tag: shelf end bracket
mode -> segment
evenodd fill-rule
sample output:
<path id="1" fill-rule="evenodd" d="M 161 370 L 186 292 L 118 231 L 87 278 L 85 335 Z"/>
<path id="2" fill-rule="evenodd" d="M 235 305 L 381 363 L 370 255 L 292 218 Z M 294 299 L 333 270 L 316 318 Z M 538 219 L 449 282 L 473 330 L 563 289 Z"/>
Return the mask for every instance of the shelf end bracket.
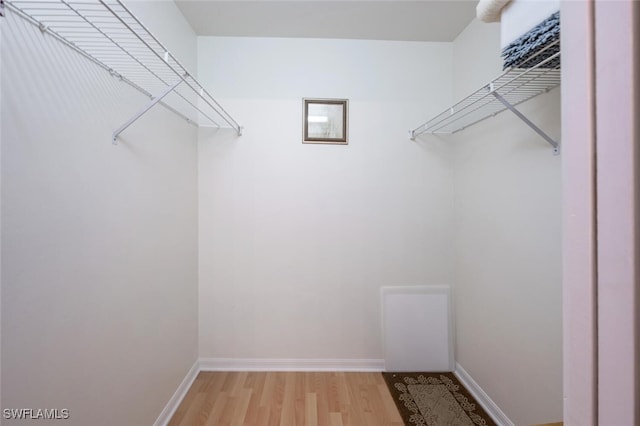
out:
<path id="1" fill-rule="evenodd" d="M 559 144 L 545 133 L 545 132 L 532 122 L 525 116 L 519 111 L 510 103 L 499 94 L 495 91 L 491 89 L 491 94 L 508 109 L 513 113 L 532 129 L 537 133 L 544 139 L 553 147 L 553 151 L 554 155 L 559 155 Z"/>
<path id="2" fill-rule="evenodd" d="M 133 117 L 113 132 L 112 137 L 112 143 L 117 146 L 117 139 L 120 133 L 121 133 L 141 117 L 149 110 L 158 103 L 166 96 L 174 90 L 178 85 L 184 81 L 183 79 L 179 79 L 178 81 L 171 85 L 166 88 L 162 93 L 155 97 L 143 108 Z"/>

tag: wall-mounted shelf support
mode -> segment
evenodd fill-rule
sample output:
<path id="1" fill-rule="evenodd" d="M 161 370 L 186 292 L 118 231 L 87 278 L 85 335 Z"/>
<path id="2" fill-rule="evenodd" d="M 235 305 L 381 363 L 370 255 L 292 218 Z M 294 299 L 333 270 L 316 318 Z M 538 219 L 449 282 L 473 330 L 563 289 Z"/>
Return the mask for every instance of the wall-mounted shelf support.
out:
<path id="1" fill-rule="evenodd" d="M 155 97 L 143 108 L 134 116 L 113 132 L 112 139 L 112 143 L 117 146 L 117 137 L 126 129 L 132 124 L 140 118 L 148 111 L 176 88 L 184 80 L 180 79 L 172 85 L 167 88 L 164 92 L 159 95 Z"/>
<path id="2" fill-rule="evenodd" d="M 491 88 L 491 94 L 507 108 L 549 143 L 553 147 L 553 151 L 554 155 L 559 155 L 559 144 L 554 140 L 550 137 L 542 130 L 530 120 L 519 111 L 505 99 Z"/>

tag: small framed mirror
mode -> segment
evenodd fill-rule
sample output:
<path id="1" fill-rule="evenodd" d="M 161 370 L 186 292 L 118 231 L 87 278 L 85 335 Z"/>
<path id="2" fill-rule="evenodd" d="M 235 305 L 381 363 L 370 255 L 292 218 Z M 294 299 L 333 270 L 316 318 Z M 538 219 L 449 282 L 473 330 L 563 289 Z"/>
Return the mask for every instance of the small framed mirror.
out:
<path id="1" fill-rule="evenodd" d="M 303 101 L 303 143 L 336 144 L 348 144 L 348 100 L 344 99 L 311 99 L 305 98 Z"/>

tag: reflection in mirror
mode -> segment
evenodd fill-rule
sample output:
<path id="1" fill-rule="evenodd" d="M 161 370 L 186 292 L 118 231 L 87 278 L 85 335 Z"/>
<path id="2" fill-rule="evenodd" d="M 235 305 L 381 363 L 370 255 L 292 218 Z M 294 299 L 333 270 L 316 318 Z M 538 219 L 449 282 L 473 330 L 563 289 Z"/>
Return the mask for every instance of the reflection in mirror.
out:
<path id="1" fill-rule="evenodd" d="M 304 134 L 303 143 L 322 143 L 347 144 L 347 100 L 324 100 L 304 99 Z"/>

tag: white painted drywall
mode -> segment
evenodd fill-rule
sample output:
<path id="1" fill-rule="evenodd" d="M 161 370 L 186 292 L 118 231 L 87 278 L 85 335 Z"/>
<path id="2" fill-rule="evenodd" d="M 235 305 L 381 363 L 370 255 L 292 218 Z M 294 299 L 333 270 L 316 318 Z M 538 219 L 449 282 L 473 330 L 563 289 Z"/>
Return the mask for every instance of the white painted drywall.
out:
<path id="1" fill-rule="evenodd" d="M 456 353 L 457 361 L 515 424 L 536 424 L 562 420 L 561 188 L 560 157 L 553 156 L 549 145 L 511 113 L 504 112 L 455 135 L 455 273 Z M 486 83 L 502 72 L 495 59 L 499 54 L 499 32 L 497 26 L 471 24 L 455 42 L 454 53 L 455 85 L 465 89 L 469 82 L 481 79 Z M 560 137 L 560 112 L 559 89 L 555 89 L 518 107 L 525 115 L 556 139 Z M 490 39 L 494 42 L 479 44 L 474 41 Z M 495 64 L 493 72 L 488 64 Z"/>
<path id="2" fill-rule="evenodd" d="M 241 119 L 246 131 L 240 139 L 228 131 L 201 130 L 199 149 L 200 255 L 200 356 L 207 358 L 336 359 L 382 359 L 380 288 L 384 286 L 448 283 L 452 276 L 452 186 L 451 145 L 441 140 L 411 142 L 406 133 L 451 100 L 452 44 L 438 43 L 295 39 L 268 39 L 200 37 L 198 50 L 199 76 L 205 86 L 213 88 L 226 107 Z M 302 97 L 349 98 L 349 146 L 302 144 Z"/>
<path id="3" fill-rule="evenodd" d="M 165 109 L 156 107 L 123 133 L 119 146 L 111 145 L 110 133 L 149 100 L 10 12 L 2 21 L 2 295 L 2 408 L 68 408 L 70 413 L 69 425 L 151 425 L 197 358 L 197 131 Z M 190 49 L 175 53 L 195 63 L 196 39 L 186 23 L 174 24 L 179 13 L 173 2 L 135 4 L 136 12 L 147 12 L 158 19 L 147 23 L 152 30 L 170 32 L 170 40 L 192 40 Z M 44 421 L 4 421 L 6 425 L 49 424 Z"/>
<path id="4" fill-rule="evenodd" d="M 496 38 L 500 31 L 500 23 L 485 23 L 475 18 L 455 40 L 453 44 L 454 58 L 453 70 L 454 76 L 453 92 L 455 102 L 459 101 L 485 85 L 493 78 L 497 77 L 501 73 L 502 65 L 502 60 Z"/>

